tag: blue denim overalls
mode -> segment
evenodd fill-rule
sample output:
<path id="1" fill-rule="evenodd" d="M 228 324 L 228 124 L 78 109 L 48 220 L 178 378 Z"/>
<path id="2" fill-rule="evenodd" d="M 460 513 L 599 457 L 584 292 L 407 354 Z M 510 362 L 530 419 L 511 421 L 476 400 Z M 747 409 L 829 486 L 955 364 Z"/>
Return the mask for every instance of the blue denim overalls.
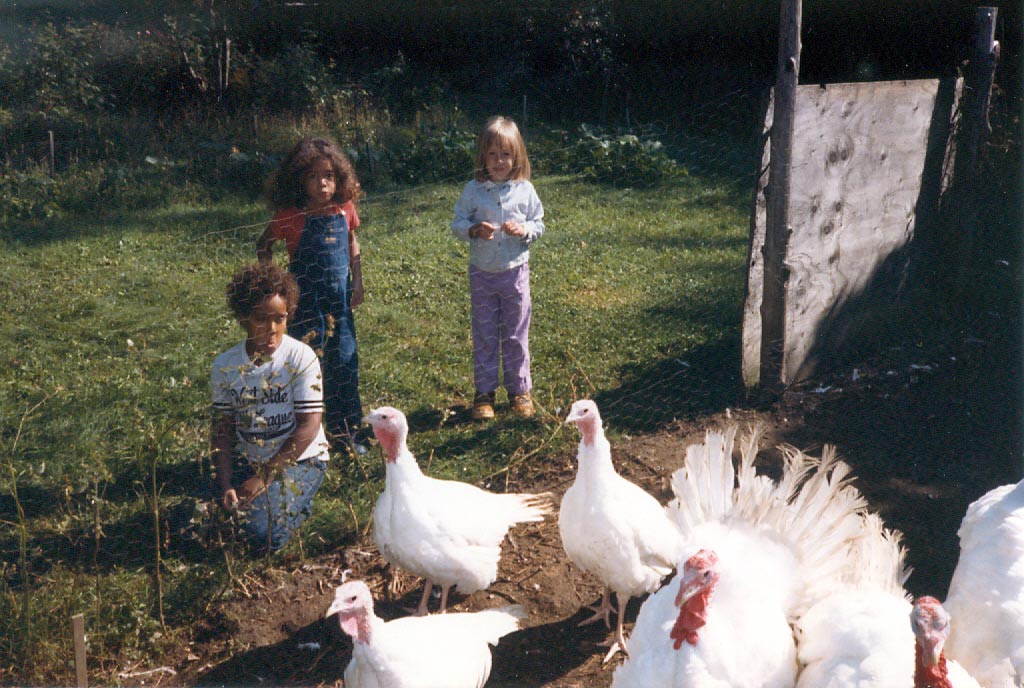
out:
<path id="1" fill-rule="evenodd" d="M 353 314 L 350 304 L 349 240 L 347 219 L 343 213 L 323 216 L 307 216 L 301 236 L 289 267 L 298 284 L 300 294 L 298 307 L 289 327 L 289 335 L 310 345 L 319 355 L 324 378 L 325 424 L 327 432 L 333 435 L 355 433 L 363 416 L 358 391 L 358 358 Z"/>

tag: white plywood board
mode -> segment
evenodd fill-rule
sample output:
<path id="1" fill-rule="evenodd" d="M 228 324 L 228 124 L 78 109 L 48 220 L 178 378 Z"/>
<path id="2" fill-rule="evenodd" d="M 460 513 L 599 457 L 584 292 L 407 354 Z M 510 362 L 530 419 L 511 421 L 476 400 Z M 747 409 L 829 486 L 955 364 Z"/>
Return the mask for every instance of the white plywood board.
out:
<path id="1" fill-rule="evenodd" d="M 788 238 L 785 263 L 789 272 L 785 301 L 785 332 L 781 375 L 783 384 L 794 383 L 811 372 L 818 356 L 829 355 L 815 346 L 826 340 L 834 345 L 843 339 L 823 330 L 829 316 L 862 293 L 880 267 L 892 254 L 904 248 L 913 237 L 915 208 L 920 193 L 929 133 L 939 80 L 904 81 L 801 86 L 797 89 L 789 213 L 792 232 Z M 763 189 L 765 179 L 760 179 L 753 217 L 747 300 L 744 316 L 744 381 L 756 380 L 755 369 L 760 366 L 760 329 L 761 257 L 765 228 Z"/>

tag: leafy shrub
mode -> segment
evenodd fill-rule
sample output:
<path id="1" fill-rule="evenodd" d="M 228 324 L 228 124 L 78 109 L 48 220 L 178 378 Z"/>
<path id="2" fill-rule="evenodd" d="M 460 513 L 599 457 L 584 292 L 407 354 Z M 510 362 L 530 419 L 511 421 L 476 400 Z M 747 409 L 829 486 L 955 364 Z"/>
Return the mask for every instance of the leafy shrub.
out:
<path id="1" fill-rule="evenodd" d="M 52 217 L 58 212 L 59 208 L 54 195 L 57 185 L 42 168 L 37 168 L 24 171 L 7 171 L 0 175 L 0 225 L 10 226 L 10 222 L 18 220 L 41 219 Z"/>
<path id="2" fill-rule="evenodd" d="M 437 75 L 412 68 L 400 51 L 394 61 L 389 65 L 370 72 L 361 78 L 361 82 L 366 91 L 373 94 L 382 102 L 385 108 L 401 121 L 408 121 L 418 116 L 422 108 L 429 108 L 442 100 L 446 93 L 446 88 Z"/>
<path id="3" fill-rule="evenodd" d="M 288 46 L 280 55 L 258 59 L 251 76 L 252 96 L 255 103 L 274 112 L 288 111 L 297 113 L 320 107 L 329 106 L 337 98 L 345 98 L 345 92 L 339 93 L 338 85 L 331 73 L 331 63 L 324 63 L 310 46 L 300 44 Z"/>
<path id="4" fill-rule="evenodd" d="M 4 60 L 0 81 L 10 102 L 26 108 L 48 113 L 54 118 L 67 117 L 72 111 L 92 109 L 104 103 L 104 94 L 97 81 L 95 68 L 97 59 L 96 34 L 102 31 L 99 25 L 91 23 L 80 26 L 69 25 L 60 30 L 48 22 L 32 35 L 25 48 L 25 55 L 18 60 Z"/>
<path id="5" fill-rule="evenodd" d="M 243 151 L 239 147 L 228 144 L 215 142 L 201 142 L 197 147 L 196 154 L 192 156 L 186 171 L 188 177 L 200 183 L 206 188 L 242 194 L 254 197 L 261 193 L 266 179 L 270 176 L 279 160 L 279 156 L 267 155 L 260 151 Z"/>
<path id="6" fill-rule="evenodd" d="M 456 129 L 437 131 L 417 132 L 407 129 L 400 129 L 390 133 L 385 140 L 386 153 L 394 180 L 401 183 L 417 183 L 468 178 L 472 171 L 475 158 L 475 136 L 471 133 Z"/>
<path id="7" fill-rule="evenodd" d="M 193 193 L 194 187 L 181 178 L 185 174 L 184 166 L 161 164 L 156 160 L 139 165 L 113 162 L 75 165 L 51 178 L 43 167 L 33 167 L 26 170 L 0 170 L 0 226 L 10 226 L 10 222 L 53 218 L 69 212 L 94 212 L 98 209 L 137 209 L 151 207 L 174 198 Z"/>
<path id="8" fill-rule="evenodd" d="M 173 99 L 179 86 L 181 67 L 176 46 L 165 33 L 145 31 L 133 33 L 109 29 L 96 36 L 100 62 L 96 67 L 97 83 L 101 86 L 105 97 L 105 106 L 108 111 L 128 112 L 168 107 L 168 99 Z"/>
<path id="9" fill-rule="evenodd" d="M 658 139 L 639 136 L 633 133 L 613 134 L 605 133 L 584 123 L 578 128 L 579 137 L 574 141 L 567 141 L 565 145 L 551 153 L 547 161 L 554 171 L 580 175 L 587 180 L 620 186 L 650 187 L 684 172 L 668 155 Z"/>

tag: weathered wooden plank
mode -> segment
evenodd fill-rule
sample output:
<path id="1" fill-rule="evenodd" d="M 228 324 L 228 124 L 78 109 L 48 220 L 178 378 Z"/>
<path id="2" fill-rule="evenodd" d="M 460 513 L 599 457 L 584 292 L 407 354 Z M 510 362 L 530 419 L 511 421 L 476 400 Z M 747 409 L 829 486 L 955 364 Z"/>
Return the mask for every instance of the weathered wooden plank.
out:
<path id="1" fill-rule="evenodd" d="M 883 270 L 900 270 L 891 261 L 903 260 L 902 253 L 913 237 L 916 207 L 920 199 L 926 154 L 939 85 L 939 80 L 906 81 L 799 86 L 796 99 L 788 213 L 790 230 L 785 243 L 785 280 L 782 366 L 776 379 L 766 379 L 764 355 L 768 336 L 761 316 L 765 311 L 767 277 L 761 256 L 766 239 L 767 210 L 765 173 L 760 176 L 753 210 L 747 298 L 744 313 L 743 350 L 743 379 L 748 386 L 796 382 L 810 374 L 820 362 L 841 348 L 856 317 L 850 305 L 858 300 Z M 766 146 L 763 170 L 767 168 L 771 152 Z M 766 129 L 770 129 L 772 113 L 769 106 Z"/>
<path id="2" fill-rule="evenodd" d="M 928 136 L 939 81 L 935 80 L 841 84 L 822 87 L 810 86 L 799 89 L 794 143 L 790 211 L 792 229 L 785 262 L 789 271 L 786 298 L 785 348 L 781 381 L 788 384 L 808 376 L 824 352 L 811 352 L 824 333 L 820 331 L 826 317 L 863 292 L 884 261 L 908 244 L 913 235 L 914 211 L 921 187 Z"/>
<path id="3" fill-rule="evenodd" d="M 751 217 L 750 244 L 748 249 L 747 284 L 744 306 L 742 329 L 742 354 L 741 358 L 742 376 L 745 386 L 749 388 L 759 386 L 761 379 L 762 322 L 761 317 L 764 277 L 764 256 L 763 252 L 766 223 L 767 204 L 765 193 L 768 181 L 768 171 L 770 156 L 770 147 L 765 144 L 757 178 Z M 770 94 L 761 139 L 767 141 L 772 122 L 773 108 L 773 101 Z"/>
<path id="4" fill-rule="evenodd" d="M 75 659 L 76 688 L 88 688 L 88 679 L 85 635 L 84 616 L 80 613 L 72 616 L 72 630 Z"/>

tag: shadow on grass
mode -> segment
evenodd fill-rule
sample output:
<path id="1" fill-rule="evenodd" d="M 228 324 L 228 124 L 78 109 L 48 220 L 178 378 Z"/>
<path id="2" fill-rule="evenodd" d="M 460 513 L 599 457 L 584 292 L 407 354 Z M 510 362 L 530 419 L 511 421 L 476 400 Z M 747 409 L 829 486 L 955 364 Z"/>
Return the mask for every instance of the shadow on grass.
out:
<path id="1" fill-rule="evenodd" d="M 627 432 L 655 432 L 678 420 L 691 419 L 742 404 L 746 394 L 739 373 L 739 345 L 732 341 L 722 341 L 715 344 L 695 349 L 684 359 L 677 357 L 668 358 L 637 369 L 617 388 L 599 393 L 595 399 L 601 410 L 602 416 L 611 425 Z"/>

